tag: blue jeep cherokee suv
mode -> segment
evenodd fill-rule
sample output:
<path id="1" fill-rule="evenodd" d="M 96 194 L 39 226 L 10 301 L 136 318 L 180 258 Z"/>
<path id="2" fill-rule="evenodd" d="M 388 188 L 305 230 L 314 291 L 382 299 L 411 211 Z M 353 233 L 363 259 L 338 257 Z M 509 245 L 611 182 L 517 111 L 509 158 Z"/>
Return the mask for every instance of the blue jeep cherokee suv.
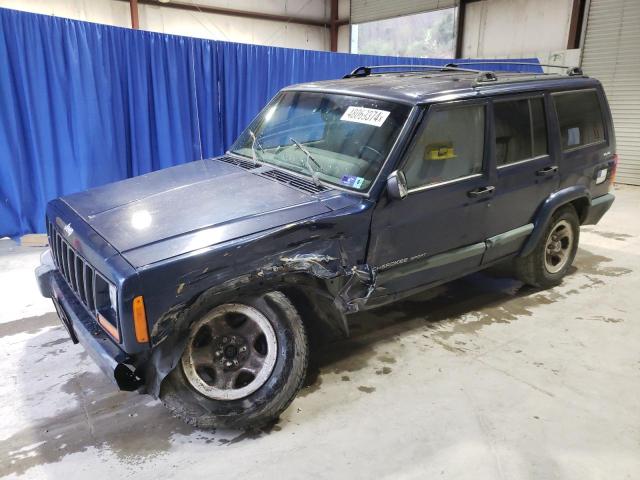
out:
<path id="1" fill-rule="evenodd" d="M 56 199 L 46 209 L 49 246 L 36 273 L 43 296 L 51 298 L 73 341 L 82 343 L 104 372 L 123 390 L 137 390 L 153 395 L 186 421 L 198 426 L 251 427 L 269 422 L 287 407 L 303 384 L 309 353 L 307 332 L 337 331 L 348 334 L 346 314 L 375 307 L 503 261 L 513 261 L 515 275 L 525 283 L 544 288 L 558 284 L 571 265 L 577 250 L 580 225 L 597 223 L 615 199 L 609 192 L 617 163 L 613 125 L 601 83 L 573 69 L 566 75 L 486 72 L 449 66 L 443 68 L 361 67 L 340 80 L 309 83 L 285 88 L 265 107 L 224 156 L 186 164 Z"/>

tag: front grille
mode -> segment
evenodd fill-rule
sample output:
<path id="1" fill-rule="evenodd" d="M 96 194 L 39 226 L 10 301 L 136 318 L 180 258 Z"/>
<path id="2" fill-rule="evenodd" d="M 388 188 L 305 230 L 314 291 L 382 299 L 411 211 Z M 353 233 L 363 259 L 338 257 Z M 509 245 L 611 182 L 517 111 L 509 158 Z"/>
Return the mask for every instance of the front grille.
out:
<path id="1" fill-rule="evenodd" d="M 47 219 L 47 231 L 52 257 L 57 268 L 75 295 L 93 316 L 104 330 L 108 332 L 117 342 L 121 341 L 119 337 L 118 316 L 114 309 L 115 301 L 111 298 L 109 282 L 78 253 L 56 228 L 55 224 Z M 112 326 L 108 328 L 104 322 Z"/>
<path id="2" fill-rule="evenodd" d="M 87 308 L 90 312 L 96 313 L 96 279 L 99 282 L 106 282 L 85 259 L 80 256 L 62 236 L 57 230 L 51 221 L 47 221 L 47 231 L 53 259 L 56 266 L 71 288 L 80 300 Z"/>
<path id="3" fill-rule="evenodd" d="M 272 169 L 261 173 L 261 175 L 292 186 L 293 187 L 306 192 L 314 194 L 327 190 L 325 186 L 321 185 L 317 185 L 312 182 L 276 169 Z"/>

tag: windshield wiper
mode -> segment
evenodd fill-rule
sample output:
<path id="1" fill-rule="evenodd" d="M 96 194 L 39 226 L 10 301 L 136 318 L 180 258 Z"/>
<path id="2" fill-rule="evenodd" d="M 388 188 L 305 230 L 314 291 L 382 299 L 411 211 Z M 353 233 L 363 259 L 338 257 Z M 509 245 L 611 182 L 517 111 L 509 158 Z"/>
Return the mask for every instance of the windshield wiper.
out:
<path id="1" fill-rule="evenodd" d="M 252 137 L 252 142 L 251 146 L 252 154 L 252 159 L 254 163 L 255 166 L 258 166 L 257 154 L 255 146 L 258 145 L 258 148 L 259 146 L 261 152 L 265 151 L 264 150 L 253 131 L 249 129 L 250 136 Z M 260 156 L 260 160 L 262 160 L 262 154 Z"/>
<path id="2" fill-rule="evenodd" d="M 313 181 L 316 186 L 320 186 L 320 182 L 318 176 L 318 172 L 321 171 L 321 165 L 315 160 L 311 154 L 305 147 L 292 137 L 290 139 L 296 147 L 297 146 L 304 154 L 305 152 L 306 158 L 304 164 L 311 174 Z M 312 162 L 318 167 L 318 171 L 312 167 L 310 162 Z"/>

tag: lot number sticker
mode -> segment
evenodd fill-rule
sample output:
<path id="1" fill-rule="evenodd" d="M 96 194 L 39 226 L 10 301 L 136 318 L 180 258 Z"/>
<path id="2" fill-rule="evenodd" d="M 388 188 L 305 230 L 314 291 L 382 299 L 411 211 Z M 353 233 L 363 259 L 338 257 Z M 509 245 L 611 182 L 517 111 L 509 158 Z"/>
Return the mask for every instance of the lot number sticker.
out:
<path id="1" fill-rule="evenodd" d="M 363 107 L 349 106 L 341 117 L 341 120 L 366 124 L 380 127 L 384 122 L 390 113 L 389 111 L 367 108 Z"/>

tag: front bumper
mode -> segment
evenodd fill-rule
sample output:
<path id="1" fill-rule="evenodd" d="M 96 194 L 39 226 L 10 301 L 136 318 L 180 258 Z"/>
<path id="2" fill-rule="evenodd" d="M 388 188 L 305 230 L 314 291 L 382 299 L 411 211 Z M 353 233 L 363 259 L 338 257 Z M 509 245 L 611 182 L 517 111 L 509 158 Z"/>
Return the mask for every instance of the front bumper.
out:
<path id="1" fill-rule="evenodd" d="M 142 386 L 142 380 L 136 375 L 131 367 L 131 359 L 99 326 L 92 315 L 77 298 L 53 263 L 49 249 L 41 256 L 41 265 L 35 270 L 36 277 L 41 294 L 47 298 L 51 298 L 61 321 L 67 330 L 74 343 L 81 343 L 91 357 L 107 377 L 122 390 L 129 391 L 135 390 Z"/>

